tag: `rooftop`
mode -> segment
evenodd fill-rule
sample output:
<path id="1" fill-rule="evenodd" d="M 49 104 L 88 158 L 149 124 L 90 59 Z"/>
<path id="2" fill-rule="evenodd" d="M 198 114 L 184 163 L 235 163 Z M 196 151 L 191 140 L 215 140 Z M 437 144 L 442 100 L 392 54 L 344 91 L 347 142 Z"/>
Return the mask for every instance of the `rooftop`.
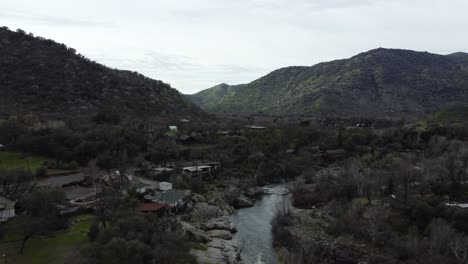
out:
<path id="1" fill-rule="evenodd" d="M 10 200 L 11 199 L 5 198 L 7 197 L 0 196 L 0 210 L 9 210 L 14 208 L 15 204 L 15 202 Z"/>
<path id="2" fill-rule="evenodd" d="M 184 191 L 171 189 L 163 192 L 156 192 L 156 193 L 152 198 L 152 200 L 172 204 L 174 204 L 182 200 L 190 195 L 189 191 Z"/>
<path id="3" fill-rule="evenodd" d="M 138 210 L 142 212 L 155 212 L 160 210 L 167 206 L 166 204 L 160 203 L 142 203 L 141 205 L 140 203 Z"/>
<path id="4" fill-rule="evenodd" d="M 195 172 L 200 172 L 204 170 L 205 169 L 210 169 L 213 167 L 211 166 L 205 165 L 201 165 L 199 166 L 194 166 L 184 167 L 183 169 L 184 171 Z"/>

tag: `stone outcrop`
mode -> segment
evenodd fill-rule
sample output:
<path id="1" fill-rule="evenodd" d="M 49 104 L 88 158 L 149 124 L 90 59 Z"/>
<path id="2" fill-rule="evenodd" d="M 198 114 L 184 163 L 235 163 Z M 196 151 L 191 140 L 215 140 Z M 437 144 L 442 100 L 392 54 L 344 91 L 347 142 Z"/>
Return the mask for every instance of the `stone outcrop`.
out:
<path id="1" fill-rule="evenodd" d="M 224 216 L 224 217 L 217 218 L 209 220 L 209 221 L 204 224 L 204 228 L 207 230 L 226 230 L 232 232 L 230 233 L 234 233 L 237 231 L 234 225 L 230 220 L 228 217 Z"/>
<path id="2" fill-rule="evenodd" d="M 240 260 L 240 251 L 237 240 L 225 240 L 218 238 L 214 238 L 211 242 L 207 243 L 207 251 L 191 250 L 191 254 L 197 258 L 197 262 L 201 264 L 207 264 L 220 263 L 232 264 L 236 263 L 240 264 L 245 263 Z"/>
<path id="3" fill-rule="evenodd" d="M 207 231 L 208 236 L 212 238 L 218 238 L 226 240 L 230 240 L 232 239 L 232 235 L 230 231 L 226 230 L 209 230 L 211 231 Z"/>
<path id="4" fill-rule="evenodd" d="M 235 206 L 236 208 L 240 208 L 253 207 L 253 202 L 252 202 L 245 197 L 241 196 L 241 197 L 236 198 L 235 202 Z"/>
<path id="5" fill-rule="evenodd" d="M 182 226 L 182 228 L 184 231 L 186 236 L 191 240 L 195 242 L 207 243 L 208 242 L 212 241 L 212 238 L 204 231 L 196 228 L 188 223 L 184 222 L 181 222 Z"/>

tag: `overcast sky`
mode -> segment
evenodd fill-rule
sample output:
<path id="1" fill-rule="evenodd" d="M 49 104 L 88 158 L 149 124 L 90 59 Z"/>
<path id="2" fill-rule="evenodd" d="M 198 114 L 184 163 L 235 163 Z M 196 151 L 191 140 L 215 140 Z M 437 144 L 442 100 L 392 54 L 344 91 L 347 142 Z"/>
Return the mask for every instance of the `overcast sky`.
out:
<path id="1" fill-rule="evenodd" d="M 468 51 L 468 0 L 130 0 L 0 0 L 0 24 L 15 29 L 20 28 L 28 32 L 64 43 L 91 59 L 112 67 L 137 71 L 150 77 L 165 81 L 184 93 L 193 93 L 220 83 L 238 84 L 252 81 L 278 68 L 294 65 L 312 65 L 320 62 L 349 57 L 361 52 L 378 47 L 411 49 L 446 54 L 458 51 Z"/>

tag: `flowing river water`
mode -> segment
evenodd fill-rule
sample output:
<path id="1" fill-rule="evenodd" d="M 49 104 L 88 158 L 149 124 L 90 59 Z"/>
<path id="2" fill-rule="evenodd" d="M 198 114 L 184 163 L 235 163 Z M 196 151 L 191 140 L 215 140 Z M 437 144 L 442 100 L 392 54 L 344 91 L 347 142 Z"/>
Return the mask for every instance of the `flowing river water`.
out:
<path id="1" fill-rule="evenodd" d="M 233 238 L 239 240 L 243 248 L 243 254 L 245 263 L 249 264 L 260 263 L 264 263 L 273 264 L 278 263 L 276 255 L 272 245 L 271 221 L 273 218 L 277 209 L 282 206 L 285 202 L 289 203 L 288 188 L 286 184 L 281 184 L 277 185 L 271 185 L 264 188 L 266 194 L 257 200 L 253 207 L 238 210 L 231 217 L 232 222 L 234 223 L 238 231 Z"/>

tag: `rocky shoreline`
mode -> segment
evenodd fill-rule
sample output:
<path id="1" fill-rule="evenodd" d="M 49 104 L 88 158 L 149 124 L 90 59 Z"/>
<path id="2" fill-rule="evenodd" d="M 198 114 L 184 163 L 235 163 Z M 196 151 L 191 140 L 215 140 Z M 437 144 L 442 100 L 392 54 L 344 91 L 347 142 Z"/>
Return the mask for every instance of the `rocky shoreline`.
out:
<path id="1" fill-rule="evenodd" d="M 198 263 L 203 264 L 221 263 L 230 264 L 240 264 L 244 263 L 242 259 L 242 244 L 233 236 L 237 231 L 229 216 L 234 213 L 236 209 L 248 207 L 252 207 L 254 203 L 254 197 L 263 194 L 263 188 L 251 188 L 243 194 L 239 195 L 234 202 L 236 208 L 228 205 L 224 198 L 220 198 L 208 200 L 203 195 L 194 194 L 188 204 L 186 212 L 180 219 L 180 223 L 185 234 L 192 242 L 201 245 L 200 248 L 194 248 L 189 252 L 196 257 Z M 224 193 L 220 190 L 217 194 Z"/>

